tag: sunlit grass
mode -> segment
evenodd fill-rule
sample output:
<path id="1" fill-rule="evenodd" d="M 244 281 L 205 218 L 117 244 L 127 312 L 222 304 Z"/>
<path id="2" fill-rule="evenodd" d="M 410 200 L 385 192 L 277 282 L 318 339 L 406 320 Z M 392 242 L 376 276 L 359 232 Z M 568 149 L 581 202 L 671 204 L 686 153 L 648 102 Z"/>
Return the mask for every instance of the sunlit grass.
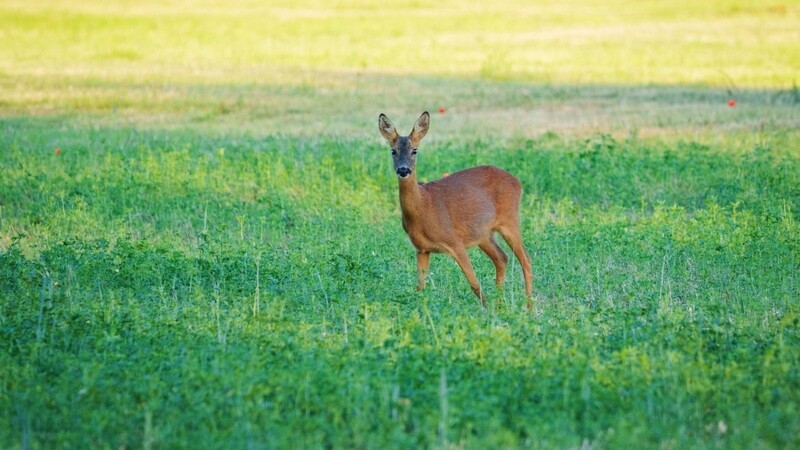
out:
<path id="1" fill-rule="evenodd" d="M 536 136 L 547 131 L 581 135 L 604 132 L 622 135 L 664 135 L 676 131 L 698 135 L 733 131 L 751 132 L 765 125 L 789 129 L 798 127 L 798 88 L 800 11 L 795 3 L 710 2 L 696 5 L 590 2 L 500 2 L 489 3 L 339 2 L 234 3 L 200 2 L 5 2 L 0 5 L 0 30 L 7 39 L 0 40 L 0 115 L 60 116 L 70 121 L 176 128 L 191 127 L 247 130 L 258 133 L 366 135 L 377 112 L 395 111 L 410 115 L 444 106 L 450 115 L 436 124 L 441 136 Z M 739 101 L 736 108 L 726 107 L 730 98 Z"/>
<path id="2" fill-rule="evenodd" d="M 82 2 L 5 3 L 2 23 L 8 38 L 0 48 L 5 72 L 29 76 L 43 70 L 50 75 L 79 71 L 96 75 L 105 71 L 128 80 L 175 82 L 198 71 L 224 71 L 227 81 L 254 82 L 271 81 L 270 69 L 343 69 L 404 74 L 511 79 L 550 83 L 633 84 L 695 84 L 725 87 L 732 81 L 741 87 L 788 87 L 795 81 L 800 52 L 794 44 L 799 38 L 800 9 L 793 3 L 772 2 L 756 5 L 742 1 L 711 2 L 698 6 L 620 2 L 507 2 L 464 5 L 460 2 L 412 3 L 407 2 L 319 3 L 314 2 L 268 5 L 246 2 L 229 4 L 181 2 L 86 4 Z"/>
<path id="3" fill-rule="evenodd" d="M 52 1 L 0 1 L 0 448 L 796 448 L 800 434 L 800 337 L 798 327 L 800 284 L 800 109 L 800 7 L 797 2 L 445 1 Z M 390 156 L 376 129 L 378 113 L 387 112 L 404 131 L 424 109 L 432 112 L 431 132 L 420 149 L 419 176 L 423 182 L 471 165 L 498 164 L 522 181 L 521 228 L 536 274 L 534 310 L 526 310 L 520 268 L 512 261 L 504 290 L 493 287 L 494 267 L 478 250 L 470 252 L 478 277 L 491 301 L 481 309 L 452 259 L 435 254 L 428 289 L 415 293 L 415 256 L 402 229 Z"/>

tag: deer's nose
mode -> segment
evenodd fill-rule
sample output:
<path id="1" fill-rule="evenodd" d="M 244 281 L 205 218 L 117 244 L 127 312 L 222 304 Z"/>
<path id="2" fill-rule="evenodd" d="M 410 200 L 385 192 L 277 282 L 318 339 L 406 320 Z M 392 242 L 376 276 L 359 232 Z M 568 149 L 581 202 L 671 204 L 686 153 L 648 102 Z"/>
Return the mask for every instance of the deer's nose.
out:
<path id="1" fill-rule="evenodd" d="M 411 170 L 409 168 L 405 167 L 399 167 L 401 168 L 397 168 L 396 172 L 399 177 L 404 178 L 410 175 L 411 174 Z"/>

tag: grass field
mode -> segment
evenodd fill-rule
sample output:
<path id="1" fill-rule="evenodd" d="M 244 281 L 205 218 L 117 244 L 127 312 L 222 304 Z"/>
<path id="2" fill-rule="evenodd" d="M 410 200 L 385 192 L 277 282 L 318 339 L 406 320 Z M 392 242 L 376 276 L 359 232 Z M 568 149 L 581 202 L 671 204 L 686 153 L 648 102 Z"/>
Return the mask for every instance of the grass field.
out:
<path id="1" fill-rule="evenodd" d="M 796 448 L 800 445 L 800 48 L 800 3 L 795 1 L 637 2 L 274 1 L 0 1 L 0 448 L 439 448 L 443 449 Z M 426 181 L 475 164 L 495 164 L 517 175 L 523 184 L 522 229 L 536 277 L 533 311 L 526 310 L 521 271 L 514 261 L 502 292 L 493 287 L 494 266 L 480 251 L 469 252 L 489 300 L 486 310 L 479 305 L 453 259 L 434 255 L 427 290 L 417 293 L 414 252 L 403 232 L 389 151 L 376 129 L 382 111 L 406 132 L 423 109 L 433 112 L 431 130 L 419 151 L 419 178 Z"/>

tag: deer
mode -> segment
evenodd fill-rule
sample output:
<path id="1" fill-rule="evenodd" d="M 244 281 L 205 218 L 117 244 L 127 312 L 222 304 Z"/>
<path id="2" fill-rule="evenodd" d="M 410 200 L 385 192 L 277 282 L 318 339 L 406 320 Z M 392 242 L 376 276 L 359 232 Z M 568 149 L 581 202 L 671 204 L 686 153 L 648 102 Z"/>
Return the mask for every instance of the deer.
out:
<path id="1" fill-rule="evenodd" d="M 502 288 L 509 258 L 495 240 L 495 233 L 499 233 L 513 252 L 520 264 L 524 277 L 527 306 L 530 311 L 533 285 L 531 262 L 523 244 L 520 228 L 519 209 L 523 187 L 516 177 L 503 169 L 489 165 L 475 167 L 455 172 L 440 179 L 426 183 L 417 182 L 416 161 L 419 144 L 429 131 L 430 114 L 426 111 L 417 119 L 409 136 L 400 136 L 394 125 L 385 114 L 379 114 L 379 131 L 390 147 L 394 168 L 399 184 L 399 196 L 403 229 L 416 250 L 418 291 L 423 290 L 429 278 L 430 253 L 444 253 L 454 258 L 466 277 L 472 290 L 485 308 L 486 304 L 482 290 L 467 252 L 468 248 L 477 246 L 495 263 L 497 288 Z"/>

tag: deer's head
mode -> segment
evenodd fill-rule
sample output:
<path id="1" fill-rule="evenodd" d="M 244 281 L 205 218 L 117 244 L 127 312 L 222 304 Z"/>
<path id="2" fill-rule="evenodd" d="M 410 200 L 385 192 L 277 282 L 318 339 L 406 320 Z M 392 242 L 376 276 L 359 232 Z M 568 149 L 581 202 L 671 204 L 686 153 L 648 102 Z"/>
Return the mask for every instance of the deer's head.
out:
<path id="1" fill-rule="evenodd" d="M 430 115 L 426 110 L 417 120 L 411 132 L 408 136 L 399 136 L 394 125 L 385 114 L 380 114 L 379 119 L 379 129 L 382 135 L 390 145 L 396 174 L 401 178 L 407 178 L 414 171 L 418 146 L 421 140 L 427 133 L 430 122 Z"/>

